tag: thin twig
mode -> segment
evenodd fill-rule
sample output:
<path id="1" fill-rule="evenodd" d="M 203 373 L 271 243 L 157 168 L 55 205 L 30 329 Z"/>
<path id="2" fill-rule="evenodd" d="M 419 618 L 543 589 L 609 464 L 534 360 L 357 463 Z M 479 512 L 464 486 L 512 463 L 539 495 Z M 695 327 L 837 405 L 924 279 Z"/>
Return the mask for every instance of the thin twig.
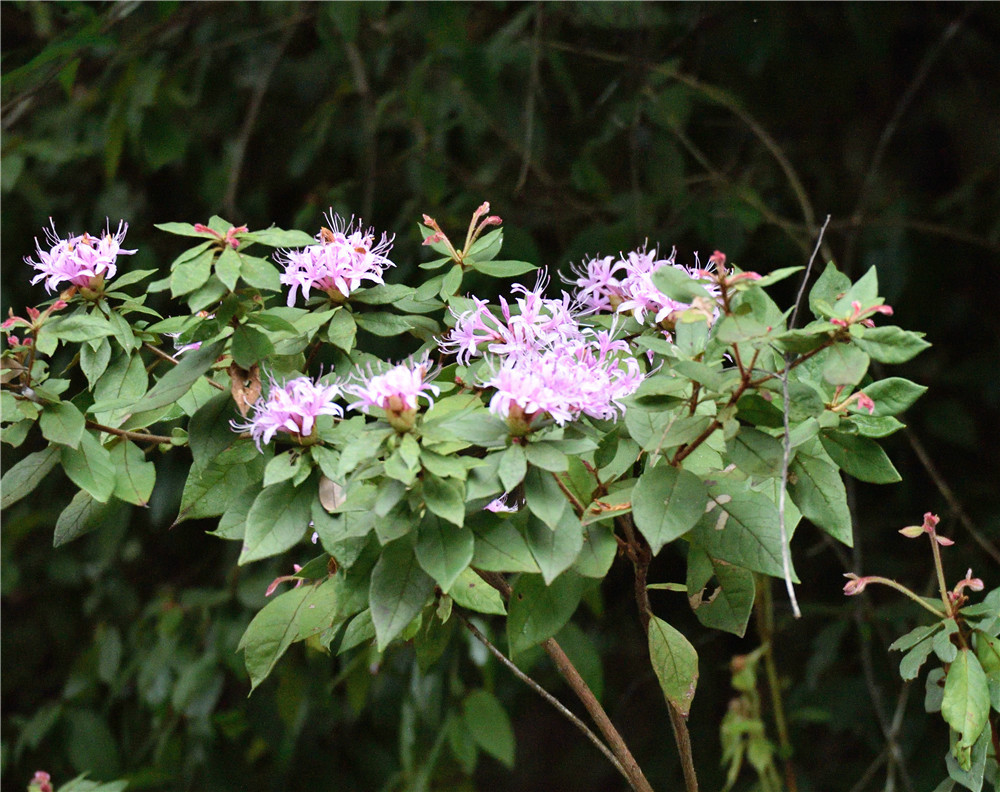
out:
<path id="1" fill-rule="evenodd" d="M 531 166 L 535 114 L 536 96 L 540 87 L 540 63 L 543 2 L 537 2 L 535 6 L 535 17 L 534 32 L 532 42 L 532 56 L 530 68 L 525 110 L 525 129 L 524 152 L 520 173 L 513 192 L 516 196 L 525 185 Z"/>
<path id="2" fill-rule="evenodd" d="M 927 451 L 915 433 L 908 427 L 903 431 L 906 437 L 918 459 L 951 509 L 952 512 L 972 537 L 996 562 L 1000 564 L 1000 552 L 980 533 L 951 488 L 937 469 Z"/>
<path id="3" fill-rule="evenodd" d="M 458 611 L 454 612 L 477 641 L 483 644 L 499 661 L 519 679 L 535 691 L 581 731 L 605 756 L 627 781 L 628 776 L 621 764 L 610 750 L 584 722 L 532 678 L 521 670 L 494 645 L 485 636 L 464 614 Z"/>
<path id="4" fill-rule="evenodd" d="M 143 347 L 162 359 L 175 365 L 179 365 L 180 361 L 174 357 L 156 347 L 148 342 L 145 342 Z M 226 391 L 225 387 L 209 377 L 207 380 L 209 385 L 219 390 Z"/>
<path id="5" fill-rule="evenodd" d="M 159 444 L 172 444 L 174 438 L 167 436 L 151 434 L 120 429 L 103 425 L 88 419 L 86 422 L 86 427 L 128 439 L 137 442 L 147 442 Z"/>
<path id="6" fill-rule="evenodd" d="M 783 370 L 781 375 L 782 393 L 783 444 L 780 487 L 778 495 L 779 529 L 782 552 L 782 565 L 783 575 L 793 614 L 796 619 L 801 618 L 801 613 L 795 593 L 792 579 L 790 545 L 787 533 L 786 518 L 786 494 L 791 456 L 790 424 L 789 415 L 789 390 L 788 375 L 795 356 L 785 353 Z M 797 316 L 816 257 L 821 247 L 824 233 L 830 218 L 828 214 L 818 234 L 816 243 L 807 265 L 789 322 L 788 329 L 794 329 Z"/>
<path id="7" fill-rule="evenodd" d="M 222 206 L 234 221 L 237 210 L 236 195 L 248 143 L 259 114 L 263 98 L 275 70 L 298 25 L 289 25 L 284 31 L 266 67 L 260 72 L 240 133 L 235 142 L 233 158 L 229 173 L 227 186 Z"/>
<path id="8" fill-rule="evenodd" d="M 549 638 L 540 644 L 556 665 L 557 669 L 583 704 L 607 741 L 608 745 L 624 769 L 631 785 L 637 792 L 652 792 L 652 788 L 621 735 L 616 728 L 590 688 L 554 638 Z M 498 591 L 508 601 L 512 594 L 512 588 L 503 576 L 497 573 L 473 569 L 486 582 Z"/>

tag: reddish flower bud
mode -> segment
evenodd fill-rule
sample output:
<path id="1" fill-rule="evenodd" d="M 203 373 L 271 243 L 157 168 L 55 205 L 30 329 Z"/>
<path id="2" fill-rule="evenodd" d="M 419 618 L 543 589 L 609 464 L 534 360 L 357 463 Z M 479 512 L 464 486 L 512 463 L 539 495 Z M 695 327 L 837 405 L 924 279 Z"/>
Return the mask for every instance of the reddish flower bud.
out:
<path id="1" fill-rule="evenodd" d="M 871 416 L 875 412 L 875 403 L 868 395 L 862 392 L 859 392 L 858 397 L 857 404 L 860 409 L 863 409 L 868 411 Z"/>
<path id="2" fill-rule="evenodd" d="M 845 573 L 845 577 L 849 579 L 843 589 L 845 595 L 852 596 L 862 593 L 869 582 L 868 578 L 862 578 L 853 573 Z"/>

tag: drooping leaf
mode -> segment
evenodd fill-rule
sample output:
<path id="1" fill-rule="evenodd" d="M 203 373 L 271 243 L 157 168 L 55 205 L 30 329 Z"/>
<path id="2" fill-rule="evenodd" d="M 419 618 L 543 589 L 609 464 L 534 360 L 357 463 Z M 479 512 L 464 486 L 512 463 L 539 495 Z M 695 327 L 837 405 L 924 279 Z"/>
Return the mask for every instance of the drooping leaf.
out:
<path id="1" fill-rule="evenodd" d="M 824 448 L 834 462 L 845 472 L 862 481 L 873 483 L 895 483 L 902 479 L 884 451 L 873 439 L 831 430 L 824 430 L 819 436 Z"/>
<path id="2" fill-rule="evenodd" d="M 569 570 L 556 578 L 551 585 L 546 585 L 541 575 L 522 574 L 516 581 L 508 606 L 507 633 L 511 655 L 516 655 L 556 634 L 570 618 L 578 605 L 584 589 L 584 579 Z"/>
<path id="3" fill-rule="evenodd" d="M 463 720 L 466 728 L 480 748 L 508 767 L 513 767 L 515 755 L 515 743 L 513 730 L 509 717 L 497 699 L 487 691 L 480 689 L 469 694 L 463 702 Z"/>
<path id="4" fill-rule="evenodd" d="M 420 565 L 437 583 L 444 593 L 449 593 L 461 573 L 466 570 L 473 556 L 475 537 L 471 530 L 441 519 L 432 513 L 427 513 L 418 525 L 415 552 Z"/>
<path id="5" fill-rule="evenodd" d="M 821 456 L 809 455 L 799 450 L 789 468 L 789 493 L 793 501 L 805 517 L 830 535 L 848 546 L 853 546 L 852 522 L 844 484 L 836 467 Z"/>
<path id="6" fill-rule="evenodd" d="M 681 536 L 695 526 L 704 513 L 707 500 L 707 493 L 701 480 L 691 472 L 664 464 L 645 470 L 632 492 L 632 511 L 636 525 L 649 543 L 655 556 L 666 544 Z"/>
<path id="7" fill-rule="evenodd" d="M 698 657 L 694 648 L 683 635 L 668 623 L 652 615 L 649 624 L 648 641 L 651 663 L 667 702 L 686 718 L 688 714 L 695 694 L 698 678 Z"/>
<path id="8" fill-rule="evenodd" d="M 963 647 L 959 649 L 956 657 L 949 667 L 945 681 L 941 712 L 944 719 L 960 736 L 958 747 L 970 748 L 975 744 L 987 723 L 990 707 L 990 699 L 986 675 L 975 654 L 971 649 Z"/>
<path id="9" fill-rule="evenodd" d="M 61 449 L 55 445 L 46 447 L 43 451 L 33 452 L 5 471 L 0 482 L 0 508 L 6 509 L 31 493 L 57 464 L 60 457 Z"/>
<path id="10" fill-rule="evenodd" d="M 567 508 L 563 512 L 560 522 L 555 528 L 551 528 L 534 515 L 528 515 L 525 537 L 529 548 L 542 573 L 547 586 L 575 562 L 582 548 L 583 540 L 580 522 L 571 509 Z"/>
<path id="11" fill-rule="evenodd" d="M 316 489 L 306 485 L 296 488 L 292 482 L 285 481 L 263 489 L 257 497 L 247 516 L 243 548 L 239 558 L 240 565 L 281 553 L 293 546 L 302 539 L 308 528 L 313 500 L 318 497 Z"/>
<path id="12" fill-rule="evenodd" d="M 406 628 L 422 609 L 433 594 L 434 580 L 423 571 L 408 540 L 404 537 L 385 546 L 372 572 L 369 592 L 372 620 L 375 626 L 378 649 L 381 651 Z"/>
<path id="13" fill-rule="evenodd" d="M 121 500 L 140 506 L 147 505 L 155 483 L 156 472 L 154 463 L 147 460 L 142 450 L 134 443 L 126 439 L 119 443 L 110 450 L 112 464 L 115 466 L 116 474 L 113 495 Z"/>

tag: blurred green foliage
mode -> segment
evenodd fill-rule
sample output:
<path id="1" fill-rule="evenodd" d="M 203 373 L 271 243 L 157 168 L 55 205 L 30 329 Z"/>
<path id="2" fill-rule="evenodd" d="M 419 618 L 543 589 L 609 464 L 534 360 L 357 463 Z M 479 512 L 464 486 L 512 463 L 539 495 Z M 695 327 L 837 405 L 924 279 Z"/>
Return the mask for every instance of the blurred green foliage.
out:
<path id="1" fill-rule="evenodd" d="M 854 277 L 875 262 L 900 326 L 926 331 L 935 347 L 897 372 L 930 388 L 889 448 L 905 481 L 888 487 L 853 486 L 856 551 L 844 558 L 816 531 L 797 537 L 805 619 L 793 623 L 778 592 L 776 635 L 800 789 L 847 790 L 895 742 L 899 750 L 863 789 L 881 788 L 888 772 L 900 789 L 931 790 L 940 778 L 947 737 L 921 712 L 922 687 L 901 693 L 888 643 L 917 621 L 913 608 L 879 593 L 845 602 L 839 592 L 845 568 L 888 574 L 919 588 L 931 572 L 923 555 L 904 553 L 894 529 L 936 510 L 958 544 L 944 559 L 955 580 L 969 565 L 992 586 L 997 578 L 1000 382 L 997 375 L 1000 224 L 1000 15 L 996 6 L 956 4 L 224 3 L 7 3 L 2 5 L 2 310 L 41 301 L 21 262 L 51 215 L 61 231 L 98 230 L 107 218 L 129 220 L 135 268 L 164 267 L 178 252 L 176 240 L 152 230 L 156 221 L 205 221 L 216 212 L 238 222 L 315 230 L 327 207 L 397 233 L 396 261 L 419 261 L 416 221 L 423 211 L 454 228 L 484 199 L 505 219 L 507 255 L 554 267 L 650 242 L 677 246 L 683 260 L 721 248 L 735 264 L 762 272 L 804 262 L 828 213 L 823 254 Z M 69 494 L 59 482 L 8 511 L 3 524 L 2 779 L 13 790 L 44 767 L 59 783 L 84 770 L 96 779 L 129 778 L 131 789 L 416 789 L 454 678 L 417 672 L 406 650 L 388 654 L 379 676 L 312 651 L 293 651 L 253 698 L 235 646 L 271 579 L 287 571 L 292 559 L 237 569 L 234 548 L 188 523 L 171 530 L 184 475 L 167 462 L 148 510 L 122 508 L 120 526 L 53 551 L 52 527 Z M 624 572 L 610 577 L 586 618 L 560 639 L 603 684 L 604 701 L 657 788 L 674 788 L 681 778 Z M 482 758 L 472 780 L 458 764 L 438 768 L 434 789 L 610 789 L 619 779 L 570 726 L 501 669 L 484 664 L 481 680 L 511 712 L 517 739 L 515 769 Z M 705 658 L 691 727 L 704 788 L 722 786 L 718 727 L 734 692 L 726 664 L 759 642 L 707 632 L 668 593 L 656 593 Z M 678 578 L 669 556 L 654 568 L 658 581 Z M 556 673 L 539 661 L 533 673 L 558 691 Z M 971 537 L 954 504 L 960 503 L 984 544 Z M 440 667 L 457 670 L 454 642 Z M 40 443 L 33 437 L 5 465 Z M 405 282 L 409 263 L 392 274 Z"/>

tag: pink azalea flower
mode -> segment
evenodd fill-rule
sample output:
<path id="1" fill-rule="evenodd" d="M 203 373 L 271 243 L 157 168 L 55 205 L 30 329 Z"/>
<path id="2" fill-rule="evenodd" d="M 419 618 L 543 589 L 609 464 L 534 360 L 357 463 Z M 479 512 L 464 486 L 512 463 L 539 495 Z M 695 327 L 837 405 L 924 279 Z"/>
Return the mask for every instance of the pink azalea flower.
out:
<path id="1" fill-rule="evenodd" d="M 483 385 L 497 389 L 489 404 L 489 410 L 508 421 L 512 428 L 528 431 L 537 416 L 547 416 L 561 426 L 584 415 L 599 419 L 617 419 L 624 410 L 622 399 L 635 392 L 644 376 L 624 341 L 611 341 L 609 332 L 605 331 L 585 340 L 554 345 L 540 353 L 507 357 L 499 368 Z"/>
<path id="2" fill-rule="evenodd" d="M 516 298 L 513 306 L 504 298 L 500 297 L 500 316 L 493 314 L 487 301 L 473 297 L 474 307 L 460 314 L 453 313 L 456 319 L 455 328 L 438 345 L 446 352 L 456 355 L 461 363 L 468 364 L 472 358 L 484 355 L 484 350 L 497 355 L 517 355 L 536 352 L 553 344 L 581 338 L 582 332 L 571 309 L 569 296 L 564 293 L 561 299 L 546 298 L 542 296 L 549 279 L 543 273 L 532 290 L 519 283 L 512 287 L 512 291 L 523 296 Z"/>
<path id="3" fill-rule="evenodd" d="M 346 383 L 342 389 L 348 394 L 359 397 L 359 400 L 348 405 L 348 409 L 358 410 L 368 413 L 371 407 L 377 407 L 391 413 L 400 413 L 417 409 L 419 397 L 425 399 L 428 403 L 433 404 L 432 393 L 435 397 L 440 394 L 440 388 L 429 382 L 431 366 L 427 355 L 419 361 L 412 361 L 394 366 L 383 373 L 376 374 L 370 368 L 367 377 L 356 375 L 359 381 Z"/>
<path id="4" fill-rule="evenodd" d="M 51 293 L 57 290 L 60 283 L 66 282 L 79 287 L 87 287 L 114 276 L 117 270 L 116 263 L 118 255 L 133 255 L 137 250 L 125 250 L 120 248 L 128 229 L 128 224 L 121 220 L 117 230 L 113 235 L 109 227 L 97 240 L 88 234 L 70 235 L 65 239 L 59 237 L 50 218 L 51 228 L 44 230 L 50 247 L 46 252 L 36 238 L 36 249 L 38 262 L 27 256 L 24 260 L 39 272 L 31 281 L 32 285 L 44 279 L 46 290 Z"/>
<path id="5" fill-rule="evenodd" d="M 232 420 L 231 425 L 235 431 L 249 431 L 258 448 L 262 450 L 262 444 L 269 443 L 277 432 L 289 433 L 300 442 L 312 436 L 317 416 L 324 415 L 343 416 L 343 409 L 333 401 L 340 395 L 340 388 L 337 384 L 327 385 L 318 384 L 307 377 L 299 377 L 280 386 L 272 379 L 270 392 L 266 400 L 260 400 L 253 406 L 254 412 L 250 420 L 241 423 Z"/>
<path id="6" fill-rule="evenodd" d="M 365 281 L 376 284 L 384 283 L 382 275 L 385 269 L 395 265 L 387 258 L 394 238 L 385 234 L 376 242 L 374 229 L 363 230 L 360 221 L 356 227 L 353 218 L 349 223 L 331 212 L 325 216 L 331 227 L 323 229 L 317 236 L 317 244 L 308 246 L 300 250 L 283 250 L 275 254 L 275 260 L 286 268 L 280 279 L 282 283 L 291 286 L 286 304 L 290 307 L 294 305 L 299 288 L 304 299 L 308 299 L 313 288 L 323 291 L 335 302 L 342 302 Z"/>

